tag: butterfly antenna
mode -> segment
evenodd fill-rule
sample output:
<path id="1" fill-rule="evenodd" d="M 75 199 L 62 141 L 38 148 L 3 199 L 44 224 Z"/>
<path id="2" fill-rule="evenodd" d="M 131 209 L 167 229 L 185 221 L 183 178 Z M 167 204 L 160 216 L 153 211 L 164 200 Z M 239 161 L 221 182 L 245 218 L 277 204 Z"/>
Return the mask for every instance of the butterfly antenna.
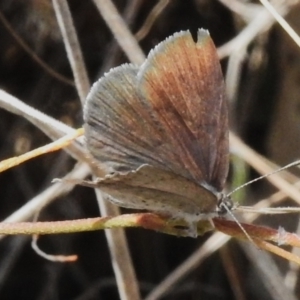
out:
<path id="1" fill-rule="evenodd" d="M 248 240 L 255 245 L 256 245 L 254 241 L 251 237 L 247 232 L 240 222 L 239 222 L 230 209 L 226 204 L 227 203 L 222 202 L 221 204 L 220 202 L 220 206 L 224 208 L 226 211 L 237 224 L 245 235 Z"/>
<path id="2" fill-rule="evenodd" d="M 234 193 L 242 188 L 243 188 L 253 183 L 269 176 L 275 174 L 279 172 L 287 169 L 291 167 L 296 166 L 300 164 L 300 160 L 298 160 L 296 161 L 291 163 L 272 172 L 261 176 L 250 181 L 238 187 L 232 191 L 228 194 L 227 193 L 227 197 L 228 197 Z"/>

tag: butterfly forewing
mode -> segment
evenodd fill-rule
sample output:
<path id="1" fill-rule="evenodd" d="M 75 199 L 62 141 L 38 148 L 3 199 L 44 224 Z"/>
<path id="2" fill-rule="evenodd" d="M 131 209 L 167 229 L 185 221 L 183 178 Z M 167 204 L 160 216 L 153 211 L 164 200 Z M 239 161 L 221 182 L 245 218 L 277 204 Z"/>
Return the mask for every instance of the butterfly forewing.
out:
<path id="1" fill-rule="evenodd" d="M 181 32 L 174 35 L 154 48 L 149 55 L 138 74 L 140 91 L 150 104 L 155 112 L 171 146 L 171 151 L 176 154 L 182 168 L 181 174 L 201 184 L 205 182 L 214 187 L 218 191 L 222 190 L 228 171 L 228 119 L 223 78 L 215 47 L 208 33 L 202 29 L 198 31 L 198 40 L 195 44 L 190 32 Z M 168 161 L 168 165 L 172 167 L 173 161 Z"/>

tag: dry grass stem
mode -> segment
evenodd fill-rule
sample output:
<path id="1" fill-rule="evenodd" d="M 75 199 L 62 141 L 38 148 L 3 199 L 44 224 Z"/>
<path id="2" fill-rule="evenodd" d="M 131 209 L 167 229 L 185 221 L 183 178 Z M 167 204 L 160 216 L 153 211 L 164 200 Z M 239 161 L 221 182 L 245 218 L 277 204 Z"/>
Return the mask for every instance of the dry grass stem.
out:
<path id="1" fill-rule="evenodd" d="M 80 98 L 82 105 L 83 105 L 90 88 L 90 85 L 86 69 L 81 50 L 72 18 L 67 1 L 63 0 L 52 0 L 57 19 L 61 32 L 68 57 L 72 70 L 75 81 L 76 88 Z"/>

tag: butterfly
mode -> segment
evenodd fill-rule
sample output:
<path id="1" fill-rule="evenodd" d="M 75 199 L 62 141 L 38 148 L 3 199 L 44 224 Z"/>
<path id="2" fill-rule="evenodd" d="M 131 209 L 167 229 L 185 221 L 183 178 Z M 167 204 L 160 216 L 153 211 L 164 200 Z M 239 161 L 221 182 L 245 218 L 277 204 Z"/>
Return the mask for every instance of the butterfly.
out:
<path id="1" fill-rule="evenodd" d="M 88 95 L 84 109 L 84 123 L 86 147 L 96 162 L 107 174 L 104 178 L 99 178 L 95 184 L 105 193 L 110 201 L 122 207 L 150 211 L 185 220 L 189 227 L 189 236 L 197 236 L 197 222 L 201 220 L 210 220 L 224 211 L 224 204 L 230 210 L 231 200 L 222 194 L 229 168 L 229 147 L 228 112 L 224 81 L 215 46 L 207 30 L 200 29 L 197 33 L 196 42 L 189 31 L 181 31 L 167 38 L 152 49 L 142 65 L 124 64 L 109 71 L 93 85 Z"/>

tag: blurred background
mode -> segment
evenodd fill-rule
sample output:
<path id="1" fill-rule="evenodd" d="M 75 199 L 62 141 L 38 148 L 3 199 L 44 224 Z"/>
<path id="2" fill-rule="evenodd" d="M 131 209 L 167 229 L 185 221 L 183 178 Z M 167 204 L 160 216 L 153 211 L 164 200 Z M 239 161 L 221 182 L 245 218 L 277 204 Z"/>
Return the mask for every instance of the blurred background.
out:
<path id="1" fill-rule="evenodd" d="M 259 1 L 177 0 L 166 1 L 114 0 L 115 5 L 146 54 L 158 43 L 175 32 L 189 29 L 194 35 L 198 28 L 208 29 L 217 47 L 221 47 L 219 52 L 227 86 L 231 127 L 248 145 L 277 164 L 283 165 L 299 158 L 300 134 L 300 49 L 272 17 L 264 17 L 265 10 Z M 73 83 L 73 77 L 51 1 L 45 0 L 9 1 L 0 1 L 0 88 L 17 97 L 29 105 L 75 128 L 82 127 L 82 108 Z M 40 237 L 38 244 L 42 250 L 52 254 L 79 254 L 79 260 L 73 263 L 57 263 L 48 261 L 35 253 L 30 246 L 31 238 L 22 236 L 4 237 L 0 242 L 0 299 L 35 299 L 39 300 L 66 299 L 82 300 L 95 299 L 119 299 L 117 288 L 104 232 L 94 232 Z M 256 257 L 248 253 L 249 245 L 232 240 L 193 269 L 164 295 L 162 299 L 284 299 L 275 290 L 274 281 L 264 274 L 264 270 L 269 270 L 287 299 L 300 299 L 300 292 L 296 271 L 283 259 L 273 258 L 262 251 L 256 251 Z M 142 296 L 146 296 L 181 263 L 197 250 L 209 238 L 210 234 L 197 238 L 178 238 L 142 229 L 127 229 L 126 233 Z M 75 161 L 62 151 L 40 157 L 0 174 L 0 218 L 4 219 L 50 185 L 53 178 L 62 177 L 71 170 Z M 94 82 L 112 67 L 128 61 L 96 7 L 93 1 L 72 0 L 68 1 L 88 72 L 90 81 Z M 24 119 L 0 109 L 0 160 L 27 152 L 51 141 L 40 130 Z M 46 221 L 67 220 L 99 216 L 99 211 L 93 190 L 77 186 L 71 193 L 59 198 L 42 210 L 39 219 Z M 272 1 L 293 28 L 300 34 L 300 3 L 295 1 Z M 240 197 L 252 204 L 276 190 L 263 181 L 244 190 Z M 258 219 L 258 223 L 275 227 L 282 226 L 289 231 L 296 232 L 299 217 L 283 216 L 270 216 Z M 246 181 L 259 175 L 245 166 L 239 166 L 247 171 Z M 236 168 L 232 167 L 227 188 L 231 189 L 231 180 L 235 179 Z M 232 45 L 225 44 L 241 37 L 245 39 Z M 33 56 L 38 56 L 47 66 L 42 66 Z M 60 75 L 53 74 L 50 68 Z"/>

